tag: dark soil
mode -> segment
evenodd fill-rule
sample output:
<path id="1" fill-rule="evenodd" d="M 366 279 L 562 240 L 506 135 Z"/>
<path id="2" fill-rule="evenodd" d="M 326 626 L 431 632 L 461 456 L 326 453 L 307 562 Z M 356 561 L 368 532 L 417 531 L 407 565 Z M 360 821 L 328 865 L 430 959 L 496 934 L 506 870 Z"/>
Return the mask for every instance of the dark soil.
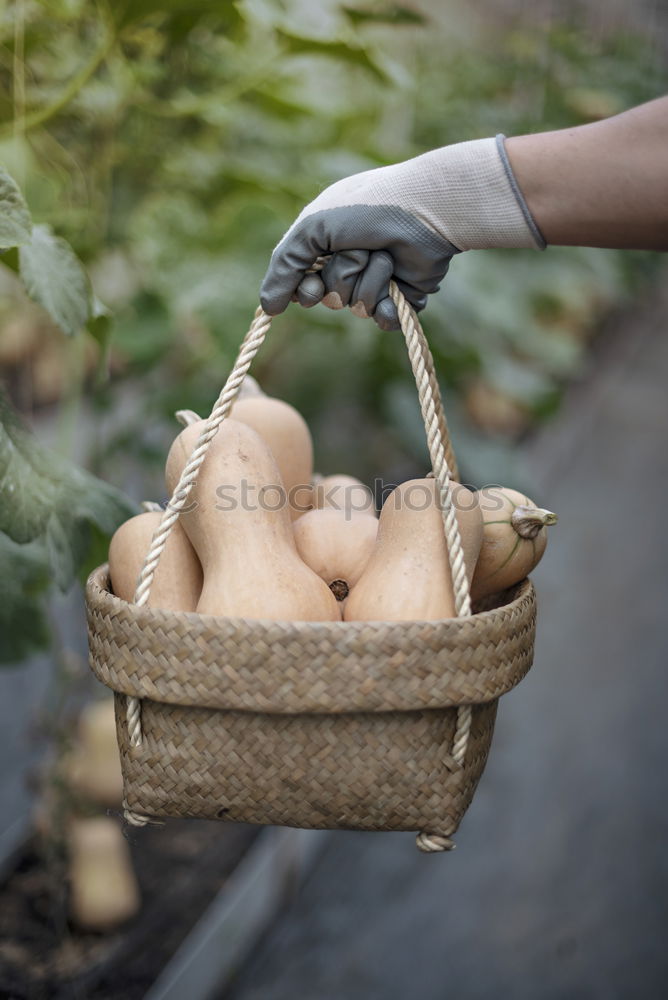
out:
<path id="1" fill-rule="evenodd" d="M 223 885 L 259 831 L 249 826 L 202 821 L 171 820 L 164 826 L 128 830 L 127 835 L 142 896 L 141 912 L 120 929 L 108 934 L 84 933 L 71 926 L 67 918 L 67 893 L 64 858 L 35 838 L 27 843 L 17 859 L 15 867 L 0 890 L 0 999 L 12 1000 L 140 1000 Z"/>

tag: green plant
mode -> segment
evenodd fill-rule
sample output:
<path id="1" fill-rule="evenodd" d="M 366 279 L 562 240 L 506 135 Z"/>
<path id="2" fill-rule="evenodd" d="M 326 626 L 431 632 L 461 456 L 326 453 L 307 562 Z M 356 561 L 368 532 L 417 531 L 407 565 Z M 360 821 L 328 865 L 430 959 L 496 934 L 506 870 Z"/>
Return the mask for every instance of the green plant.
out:
<path id="1" fill-rule="evenodd" d="M 51 580 L 63 591 L 69 587 L 89 555 L 98 532 L 108 536 L 134 507 L 120 492 L 42 446 L 11 407 L 5 395 L 0 391 L 0 549 L 3 553 L 3 575 L 0 584 L 0 662 L 12 661 L 45 642 L 48 631 L 42 600 Z M 85 272 L 69 245 L 54 235 L 48 226 L 33 225 L 28 208 L 15 181 L 0 168 L 0 249 L 5 251 L 5 262 L 18 272 L 29 295 L 44 308 L 64 333 L 75 336 L 102 311 L 93 295 Z"/>
<path id="2" fill-rule="evenodd" d="M 6 0 L 0 20 L 0 158 L 20 183 L 35 216 L 72 245 L 112 315 L 97 315 L 96 299 L 89 296 L 87 325 L 100 345 L 96 391 L 88 396 L 85 371 L 72 372 L 62 409 L 73 424 L 83 397 L 91 415 L 86 466 L 107 479 L 159 496 L 161 466 L 176 428 L 171 414 L 184 407 L 207 413 L 252 317 L 269 252 L 304 203 L 326 184 L 347 173 L 404 158 L 439 144 L 494 133 L 557 127 L 612 113 L 666 89 L 666 68 L 655 42 L 634 31 L 592 32 L 572 4 L 550 23 L 523 11 L 521 20 L 497 21 L 491 9 L 478 23 L 465 5 L 395 4 L 372 0 L 245 0 L 224 4 L 203 0 L 93 0 Z M 598 317 L 652 274 L 652 256 L 560 247 L 545 254 L 515 251 L 465 254 L 455 259 L 440 294 L 432 298 L 424 319 L 468 479 L 507 479 L 512 441 L 558 408 L 562 386 L 577 372 Z M 252 370 L 269 393 L 294 403 L 312 427 L 319 471 L 343 469 L 370 481 L 378 473 L 397 480 L 422 474 L 427 464 L 424 433 L 402 342 L 343 311 L 292 309 L 276 321 Z M 4 305 L 9 311 L 23 308 L 18 298 Z"/>

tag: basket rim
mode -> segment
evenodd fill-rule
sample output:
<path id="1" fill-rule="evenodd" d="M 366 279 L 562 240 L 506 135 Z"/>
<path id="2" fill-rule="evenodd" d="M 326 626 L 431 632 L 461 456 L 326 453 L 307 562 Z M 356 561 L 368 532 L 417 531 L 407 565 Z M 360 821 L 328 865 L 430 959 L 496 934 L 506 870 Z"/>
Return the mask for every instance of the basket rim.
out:
<path id="1" fill-rule="evenodd" d="M 352 632 L 367 631 L 370 626 L 386 631 L 388 627 L 395 627 L 399 630 L 410 624 L 454 628 L 461 626 L 463 622 L 481 621 L 494 618 L 501 609 L 510 607 L 531 596 L 535 597 L 535 590 L 530 578 L 526 577 L 503 593 L 512 595 L 508 601 L 500 602 L 497 607 L 479 611 L 463 618 L 392 620 L 373 619 L 361 621 L 279 620 L 275 619 L 222 616 L 205 613 L 169 610 L 145 605 L 140 607 L 115 595 L 111 589 L 108 563 L 103 563 L 90 573 L 85 586 L 86 603 L 90 592 L 96 590 L 113 604 L 117 603 L 127 608 L 134 609 L 138 619 L 153 618 L 165 620 L 171 618 L 196 624 L 203 623 L 215 627 L 216 623 L 224 622 L 231 627 L 237 625 L 259 629 L 279 626 L 287 632 L 293 631 L 300 632 L 305 628 L 336 632 L 347 631 Z"/>
<path id="2" fill-rule="evenodd" d="M 507 602 L 468 617 L 438 621 L 358 622 L 284 622 L 262 619 L 237 619 L 135 606 L 112 595 L 108 588 L 108 568 L 105 563 L 90 574 L 86 589 L 91 668 L 101 682 L 120 694 L 177 705 L 282 714 L 411 711 L 490 702 L 513 688 L 526 673 L 532 664 L 536 613 L 534 587 L 528 578 L 507 592 Z"/>

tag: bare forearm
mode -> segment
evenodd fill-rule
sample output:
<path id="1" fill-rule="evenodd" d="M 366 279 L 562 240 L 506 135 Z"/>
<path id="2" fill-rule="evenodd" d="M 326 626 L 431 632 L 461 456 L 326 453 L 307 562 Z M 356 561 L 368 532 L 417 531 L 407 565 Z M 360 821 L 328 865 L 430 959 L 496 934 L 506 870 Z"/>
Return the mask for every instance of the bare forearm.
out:
<path id="1" fill-rule="evenodd" d="M 548 244 L 668 250 L 668 97 L 663 97 L 606 120 L 570 129 L 508 138 L 506 150 L 518 183 L 533 216 Z"/>

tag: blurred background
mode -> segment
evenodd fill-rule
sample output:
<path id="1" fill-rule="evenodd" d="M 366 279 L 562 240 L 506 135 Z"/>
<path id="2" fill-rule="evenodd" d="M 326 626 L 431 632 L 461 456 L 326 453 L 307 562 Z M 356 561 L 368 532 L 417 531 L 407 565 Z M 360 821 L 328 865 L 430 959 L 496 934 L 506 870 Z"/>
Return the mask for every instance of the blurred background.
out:
<path id="1" fill-rule="evenodd" d="M 242 0 L 238 2 L 6 0 L 0 4 L 0 162 L 21 191 L 42 243 L 20 255 L 10 247 L 0 263 L 0 546 L 4 570 L 0 584 L 1 795 L 0 855 L 8 870 L 29 831 L 35 795 L 53 787 L 51 763 L 67 745 L 81 705 L 97 695 L 87 671 L 80 581 L 105 557 L 110 532 L 144 499 L 164 500 L 162 470 L 179 408 L 208 413 L 248 327 L 271 250 L 306 201 L 341 176 L 464 139 L 558 128 L 606 117 L 667 91 L 668 12 L 661 0 L 639 2 L 487 0 L 415 0 L 402 4 L 371 0 Z M 668 650 L 647 607 L 661 609 L 659 497 L 665 474 L 665 353 L 657 346 L 666 315 L 665 266 L 660 254 L 552 247 L 548 252 L 490 251 L 461 255 L 423 316 L 465 482 L 499 482 L 529 491 L 539 504 L 568 511 L 561 548 L 543 582 L 548 606 L 538 663 L 552 662 L 574 684 L 567 699 L 541 685 L 515 696 L 514 723 L 499 733 L 495 790 L 536 772 L 525 791 L 527 812 L 554 820 L 546 783 L 559 763 L 579 778 L 563 790 L 563 810 L 607 788 L 592 826 L 591 857 L 601 859 L 611 838 L 601 816 L 626 810 L 634 772 L 609 789 L 610 747 L 647 732 L 644 699 L 627 718 L 639 688 L 624 687 L 628 658 L 619 661 L 620 682 L 580 730 L 569 713 L 583 684 L 591 697 L 606 676 L 584 682 L 565 633 L 600 663 L 625 655 L 663 671 Z M 327 853 L 331 883 L 363 882 L 366 904 L 346 893 L 317 942 L 306 931 L 330 890 L 313 875 L 311 909 L 265 952 L 261 971 L 240 984 L 238 997 L 407 997 L 414 990 L 388 956 L 415 923 L 434 918 L 450 889 L 460 908 L 469 900 L 455 986 L 465 999 L 495 996 L 495 975 L 510 997 L 621 997 L 612 977 L 599 980 L 567 929 L 554 945 L 573 975 L 559 980 L 563 963 L 531 953 L 529 979 L 521 977 L 523 937 L 502 941 L 488 925 L 514 915 L 512 880 L 493 890 L 499 910 L 472 887 L 497 885 L 475 862 L 498 849 L 483 833 L 505 816 L 484 778 L 468 862 L 424 909 L 430 886 L 423 868 L 410 919 L 398 911 L 418 865 L 405 838 L 384 838 L 376 855 L 366 839 L 348 835 Z M 252 371 L 266 391 L 296 405 L 313 429 L 317 470 L 394 483 L 424 473 L 429 461 L 403 340 L 341 311 L 291 309 L 276 321 Z M 621 889 L 611 907 L 635 900 L 629 916 L 645 944 L 624 959 L 629 969 L 650 962 L 649 991 L 662 968 L 656 948 L 667 887 L 664 864 L 646 870 L 647 893 Z M 522 837 L 510 869 L 526 889 L 520 924 L 526 937 L 550 914 L 550 893 L 565 882 L 554 842 L 541 840 L 547 882 L 531 881 Z M 377 918 L 389 904 L 397 910 L 393 927 L 381 926 L 369 946 L 375 972 L 358 955 L 347 980 L 326 964 L 352 944 L 342 932 L 350 912 Z M 421 955 L 428 999 L 449 996 L 438 940 L 427 935 Z M 628 507 L 620 493 L 628 469 L 651 498 L 631 526 L 645 535 L 634 547 L 628 540 Z M 608 560 L 620 534 L 627 538 L 613 564 L 638 583 L 599 597 L 613 574 Z M 624 607 L 629 628 L 599 649 L 601 624 Z M 616 926 L 596 938 L 609 944 L 591 960 L 605 967 L 623 936 Z M 299 973 L 280 987 L 275 956 L 287 948 Z M 588 902 L 620 875 L 612 862 L 592 881 Z M 488 939 L 491 978 L 479 977 L 474 953 L 484 959 Z M 367 885 L 354 874 L 363 857 L 376 874 Z M 645 694 L 659 711 L 655 674 L 648 675 Z M 539 741 L 554 721 L 554 758 Z M 616 426 L 620 413 L 645 415 L 639 424 Z M 456 860 L 420 860 L 443 873 Z M 665 811 L 656 821 L 651 844 L 668 825 Z M 570 731 L 572 756 L 557 741 Z M 475 938 L 479 913 L 488 938 Z M 369 903 L 381 879 L 385 896 Z M 622 836 L 620 851 L 639 851 Z M 667 748 L 652 736 L 652 753 Z M 661 791 L 650 786 L 646 806 Z M 581 777 L 587 760 L 595 777 Z"/>

